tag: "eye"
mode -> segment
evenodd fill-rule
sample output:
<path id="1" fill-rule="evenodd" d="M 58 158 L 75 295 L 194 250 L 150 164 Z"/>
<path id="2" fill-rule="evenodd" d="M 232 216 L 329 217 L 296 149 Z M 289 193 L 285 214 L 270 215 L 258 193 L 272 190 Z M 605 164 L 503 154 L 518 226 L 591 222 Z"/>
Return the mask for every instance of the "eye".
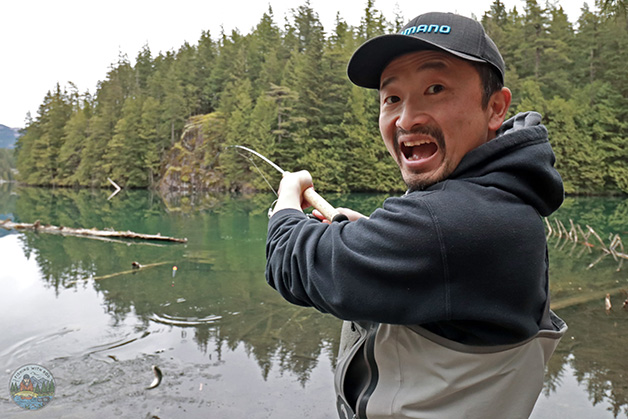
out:
<path id="1" fill-rule="evenodd" d="M 439 84 L 435 84 L 430 86 L 429 86 L 426 92 L 428 94 L 436 94 L 441 92 L 444 90 L 444 86 Z"/>
<path id="2" fill-rule="evenodd" d="M 393 96 L 389 96 L 384 99 L 384 103 L 388 104 L 392 104 L 396 103 L 400 101 L 400 98 L 397 96 L 391 95 Z"/>

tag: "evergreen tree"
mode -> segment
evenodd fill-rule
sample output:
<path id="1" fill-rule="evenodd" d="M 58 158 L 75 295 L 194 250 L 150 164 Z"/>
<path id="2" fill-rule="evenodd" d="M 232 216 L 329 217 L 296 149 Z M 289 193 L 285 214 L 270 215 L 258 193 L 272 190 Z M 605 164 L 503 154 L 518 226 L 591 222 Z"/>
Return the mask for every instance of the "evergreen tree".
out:
<path id="1" fill-rule="evenodd" d="M 613 15 L 620 17 L 627 17 L 628 13 L 628 0 L 596 0 L 596 3 L 601 10 L 602 14 Z"/>
<path id="2" fill-rule="evenodd" d="M 234 79 L 227 84 L 222 96 L 221 105 L 219 111 L 226 116 L 223 146 L 249 144 L 251 143 L 250 126 L 251 121 L 250 116 L 253 108 L 253 104 L 251 98 L 251 84 L 248 78 Z M 225 177 L 225 185 L 230 190 L 237 190 L 251 182 L 251 173 L 248 167 L 248 163 L 235 153 L 223 153 L 220 158 L 220 167 Z"/>
<path id="3" fill-rule="evenodd" d="M 22 161 L 18 169 L 26 169 L 21 174 L 28 177 L 21 178 L 30 184 L 41 185 L 54 185 L 59 183 L 58 155 L 64 140 L 64 127 L 71 115 L 72 109 L 71 100 L 65 91 L 58 84 L 53 92 L 48 92 L 38 112 L 37 124 L 39 129 L 36 137 L 32 138 L 30 149 L 29 163 L 33 165 L 29 168 L 25 168 Z"/>
<path id="4" fill-rule="evenodd" d="M 379 133 L 378 122 L 378 97 L 376 92 L 353 86 L 350 93 L 342 126 L 345 140 L 344 145 L 346 151 L 345 158 L 346 163 L 344 175 L 349 190 L 356 191 L 388 191 L 399 190 L 403 188 L 398 168 L 389 154 Z"/>
<path id="5" fill-rule="evenodd" d="M 361 23 L 358 29 L 358 38 L 361 43 L 376 36 L 382 35 L 386 33 L 387 22 L 379 10 L 375 9 L 374 5 L 375 1 L 373 0 L 367 0 L 367 2 L 361 22 Z"/>
<path id="6" fill-rule="evenodd" d="M 594 83 L 599 78 L 599 69 L 600 65 L 599 58 L 600 53 L 599 36 L 600 17 L 588 9 L 586 3 L 578 20 L 578 25 L 579 29 L 574 38 L 574 53 L 576 65 L 574 72 L 571 75 L 575 84 L 582 86 L 583 85 Z"/>
<path id="7" fill-rule="evenodd" d="M 215 44 L 210 35 L 210 31 L 204 31 L 199 39 L 198 46 L 197 72 L 199 92 L 199 107 L 198 112 L 202 114 L 207 114 L 215 110 L 217 103 L 218 92 L 214 90 L 210 79 L 217 53 Z"/>
<path id="8" fill-rule="evenodd" d="M 251 114 L 249 128 L 249 141 L 248 146 L 266 156 L 274 157 L 274 153 L 276 149 L 277 137 L 274 132 L 277 125 L 277 108 L 272 98 L 264 91 L 257 99 Z M 265 165 L 261 167 L 257 165 L 264 175 L 258 175 L 257 170 L 253 168 L 250 169 L 253 173 L 251 184 L 255 189 L 262 190 L 268 189 L 267 180 L 275 189 L 281 178 L 277 172 Z"/>
<path id="9" fill-rule="evenodd" d="M 135 75 L 136 79 L 136 83 L 140 91 L 146 91 L 148 87 L 148 80 L 154 71 L 154 64 L 151 55 L 150 49 L 148 45 L 144 45 L 141 50 L 138 54 L 136 58 L 136 63 L 134 67 Z"/>
<path id="10" fill-rule="evenodd" d="M 86 144 L 86 139 L 89 134 L 89 122 L 92 112 L 92 106 L 91 99 L 88 95 L 84 100 L 83 105 L 74 109 L 74 112 L 64 127 L 64 141 L 59 153 L 59 185 L 71 186 L 80 184 L 80 180 L 77 175 L 77 171 L 81 160 L 82 151 Z"/>
<path id="11" fill-rule="evenodd" d="M 186 118 L 189 114 L 185 96 L 185 89 L 181 82 L 176 75 L 176 69 L 174 65 L 167 67 L 167 72 L 162 86 L 164 95 L 162 103 L 162 119 L 169 127 L 171 145 L 177 140 L 183 128 Z"/>
<path id="12" fill-rule="evenodd" d="M 246 69 L 242 67 L 244 63 L 241 60 L 243 53 L 242 51 L 245 47 L 245 38 L 235 29 L 228 38 L 223 32 L 216 46 L 217 50 L 217 55 L 213 63 L 210 75 L 207 81 L 207 85 L 206 89 L 213 93 L 212 102 L 217 109 L 226 85 L 229 81 L 234 71 L 237 72 L 245 72 Z M 239 64 L 234 61 L 240 59 Z"/>
<path id="13" fill-rule="evenodd" d="M 348 190 L 345 174 L 345 166 L 347 162 L 347 148 L 342 125 L 346 102 L 346 98 L 351 88 L 346 76 L 346 64 L 351 54 L 348 48 L 353 45 L 349 42 L 350 34 L 348 25 L 338 15 L 334 32 L 327 42 L 323 51 L 321 71 L 327 75 L 326 80 L 321 87 L 318 94 L 326 99 L 320 104 L 321 119 L 318 123 L 323 129 L 319 136 L 311 143 L 314 147 L 309 147 L 306 154 L 300 159 L 317 177 L 316 187 L 326 190 L 334 190 L 339 192 Z"/>
<path id="14" fill-rule="evenodd" d="M 549 37 L 547 33 L 547 28 L 549 21 L 546 11 L 539 5 L 537 0 L 526 0 L 524 23 L 523 32 L 526 42 L 520 44 L 523 51 L 521 57 L 521 68 L 523 77 L 532 77 L 539 79 L 541 72 L 541 65 Z"/>
<path id="15" fill-rule="evenodd" d="M 111 167 L 106 167 L 103 157 L 107 152 L 108 143 L 115 134 L 115 128 L 122 113 L 122 109 L 127 97 L 140 93 L 135 72 L 125 55 L 121 55 L 116 63 L 108 73 L 105 81 L 99 83 L 95 98 L 94 114 L 90 120 L 87 141 L 81 152 L 80 162 L 76 174 L 79 183 L 84 186 L 97 187 L 108 185 L 107 176 L 109 176 Z"/>
<path id="16" fill-rule="evenodd" d="M 148 182 L 149 186 L 153 186 L 157 179 L 159 172 L 161 160 L 164 151 L 168 145 L 167 137 L 159 137 L 160 113 L 160 105 L 156 98 L 149 97 L 144 100 L 142 106 L 141 117 L 138 135 L 141 141 L 141 147 L 145 150 L 144 157 L 144 167 L 147 173 Z"/>
<path id="17" fill-rule="evenodd" d="M 111 140 L 108 144 L 104 168 L 109 173 L 113 180 L 121 186 L 132 187 L 144 187 L 148 185 L 148 180 L 144 169 L 145 161 L 146 148 L 140 137 L 140 128 L 142 113 L 142 102 L 140 98 L 136 97 L 128 97 L 124 104 L 121 117 L 118 121 L 114 131 L 115 133 Z"/>
<path id="18" fill-rule="evenodd" d="M 15 165 L 14 150 L 10 149 L 0 149 L 0 181 L 10 181 L 14 180 L 13 171 Z"/>
<path id="19" fill-rule="evenodd" d="M 572 89 L 572 85 L 569 79 L 569 75 L 573 72 L 572 68 L 573 64 L 573 49 L 569 45 L 573 45 L 574 31 L 562 7 L 550 6 L 548 9 L 550 20 L 547 26 L 547 38 L 543 43 L 543 54 L 539 72 L 539 79 L 544 87 L 547 96 L 551 97 L 556 95 L 563 98 L 569 98 Z"/>
<path id="20" fill-rule="evenodd" d="M 294 16 L 298 45 L 297 49 L 292 51 L 290 70 L 285 76 L 284 83 L 298 96 L 298 101 L 293 104 L 294 115 L 303 119 L 303 123 L 296 127 L 297 145 L 306 148 L 303 152 L 307 151 L 307 143 L 313 140 L 323 137 L 322 126 L 322 111 L 324 96 L 323 90 L 326 83 L 324 71 L 322 65 L 323 57 L 324 35 L 323 28 L 316 13 L 309 6 L 309 1 L 306 4 L 297 8 Z"/>
<path id="21" fill-rule="evenodd" d="M 36 176 L 36 171 L 34 161 L 33 145 L 36 138 L 38 138 L 43 134 L 39 123 L 31 118 L 29 113 L 23 135 L 18 138 L 15 148 L 16 158 L 16 167 L 18 171 L 18 180 L 28 183 L 28 181 L 32 176 Z"/>
<path id="22" fill-rule="evenodd" d="M 112 135 L 111 133 L 112 129 L 110 125 L 110 121 L 108 117 L 96 114 L 90 119 L 88 131 L 88 137 L 86 138 L 85 145 L 81 152 L 79 165 L 76 174 L 77 180 L 81 186 L 96 187 L 101 187 L 108 183 L 106 179 L 108 175 L 104 167 L 104 161 L 102 157 L 105 155 L 108 142 Z"/>
<path id="23" fill-rule="evenodd" d="M 183 121 L 192 114 L 200 109 L 201 103 L 199 94 L 201 83 L 197 76 L 198 60 L 198 51 L 196 47 L 190 45 L 186 42 L 177 53 L 173 63 L 174 65 L 173 69 L 174 73 L 170 77 L 177 80 L 180 90 L 177 94 L 181 95 L 184 104 L 179 111 Z"/>
<path id="24" fill-rule="evenodd" d="M 279 29 L 273 21 L 273 16 L 272 9 L 269 5 L 269 11 L 263 15 L 260 21 L 253 31 L 248 40 L 247 51 L 247 61 L 248 73 L 250 74 L 254 97 L 258 97 L 266 91 L 271 84 L 279 84 L 282 76 L 282 61 L 280 57 L 281 37 Z"/>

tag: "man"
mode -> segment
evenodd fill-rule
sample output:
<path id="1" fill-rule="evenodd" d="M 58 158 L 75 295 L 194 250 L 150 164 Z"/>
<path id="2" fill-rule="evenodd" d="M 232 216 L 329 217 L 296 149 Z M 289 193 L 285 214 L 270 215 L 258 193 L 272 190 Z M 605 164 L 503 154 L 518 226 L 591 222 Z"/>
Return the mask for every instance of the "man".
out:
<path id="1" fill-rule="evenodd" d="M 303 191 L 313 184 L 309 172 L 289 173 L 282 179 L 278 201 L 268 225 L 266 280 L 291 303 L 313 307 L 345 320 L 335 381 L 338 411 L 342 418 L 511 418 L 528 417 L 542 387 L 544 367 L 567 326 L 549 310 L 547 246 L 542 218 L 556 210 L 563 201 L 562 179 L 552 166 L 555 159 L 539 114 L 529 112 L 504 121 L 512 97 L 504 84 L 504 63 L 499 51 L 478 22 L 455 14 L 433 13 L 417 16 L 398 34 L 384 35 L 368 41 L 355 52 L 348 66 L 348 76 L 356 85 L 380 90 L 380 131 L 386 147 L 399 166 L 409 191 L 402 197 L 391 197 L 369 217 L 341 208 L 350 220 L 326 225 L 303 215 Z"/>
<path id="2" fill-rule="evenodd" d="M 34 391 L 33 384 L 28 374 L 24 374 L 22 382 L 20 384 L 20 392 L 23 391 L 28 391 L 32 392 Z M 23 400 L 29 400 L 33 398 L 31 395 L 23 395 L 19 397 Z"/>

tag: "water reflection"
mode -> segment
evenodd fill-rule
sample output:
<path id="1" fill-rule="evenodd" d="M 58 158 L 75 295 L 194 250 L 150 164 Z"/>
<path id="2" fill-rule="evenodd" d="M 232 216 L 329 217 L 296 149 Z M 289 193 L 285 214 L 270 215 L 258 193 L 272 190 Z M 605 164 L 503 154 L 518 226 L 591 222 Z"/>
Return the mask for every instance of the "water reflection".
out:
<path id="1" fill-rule="evenodd" d="M 589 240 L 594 247 L 553 236 L 549 238 L 552 305 L 569 326 L 568 332 L 548 365 L 544 395 L 551 400 L 552 394 L 558 391 L 572 373 L 579 385 L 585 390 L 591 407 L 605 407 L 596 411 L 589 417 L 626 417 L 628 410 L 628 377 L 624 372 L 628 364 L 623 356 L 628 339 L 624 331 L 628 322 L 628 311 L 622 306 L 628 295 L 628 278 L 621 259 L 616 260 L 602 251 L 598 242 L 591 236 Z M 628 200 L 613 198 L 599 198 L 579 199 L 569 198 L 556 215 L 551 217 L 554 222 L 558 219 L 567 226 L 570 219 L 582 226 L 590 225 L 605 240 L 615 234 L 626 237 Z M 605 296 L 608 292 L 613 308 L 607 312 L 605 305 Z"/>
<path id="2" fill-rule="evenodd" d="M 20 188 L 14 191 L 8 185 L 0 185 L 0 216 L 20 222 L 42 222 L 73 227 L 109 228 L 188 238 L 188 243 L 157 245 L 131 241 L 114 242 L 24 232 L 16 235 L 25 257 L 37 262 L 38 273 L 4 273 L 3 281 L 18 281 L 24 275 L 34 278 L 30 291 L 33 295 L 53 291 L 54 302 L 41 297 L 41 310 L 60 310 L 63 320 L 49 319 L 48 332 L 38 326 L 13 328 L 3 325 L 5 350 L 0 353 L 0 360 L 6 369 L 34 354 L 32 335 L 49 346 L 37 354 L 63 374 L 85 376 L 71 366 L 78 358 L 92 374 L 112 375 L 112 361 L 128 379 L 144 371 L 135 365 L 159 362 L 188 375 L 183 379 L 170 378 L 163 386 L 187 394 L 198 394 L 198 385 L 185 387 L 187 381 L 227 380 L 222 374 L 242 375 L 242 361 L 232 361 L 232 355 L 244 351 L 268 386 L 276 392 L 279 385 L 273 371 L 292 376 L 305 389 L 321 366 L 326 364 L 323 384 L 329 388 L 338 344 L 339 321 L 315 311 L 286 304 L 263 280 L 267 209 L 275 198 L 268 193 L 243 198 L 222 195 L 174 196 L 162 198 L 145 191 L 123 191 L 107 202 L 108 191 Z M 543 397 L 553 400 L 572 375 L 586 391 L 589 407 L 605 406 L 606 417 L 624 417 L 628 408 L 628 380 L 623 352 L 628 340 L 625 335 L 628 312 L 621 307 L 628 289 L 628 279 L 624 270 L 617 271 L 617 263 L 609 256 L 587 270 L 600 253 L 551 237 L 550 248 L 553 303 L 570 328 L 549 365 Z M 566 223 L 570 220 L 594 227 L 604 238 L 613 232 L 627 237 L 628 201 L 622 199 L 568 199 L 556 217 Z M 368 213 L 385 199 L 384 195 L 355 194 L 328 197 L 335 204 Z M 320 417 L 333 415 L 333 401 L 327 393 L 312 405 L 325 404 Z M 67 379 L 64 385 L 88 391 L 91 381 L 75 378 L 75 386 Z M 196 402 L 199 418 L 211 408 L 189 395 L 188 408 Z M 535 418 L 552 417 L 551 409 L 540 403 Z M 610 291 L 614 309 L 605 313 L 603 296 Z M 227 404 L 226 391 L 214 390 L 211 396 Z M 32 315 L 44 318 L 48 314 L 31 305 Z M 131 270 L 132 261 L 148 267 L 138 270 Z M 112 393 L 116 378 L 103 385 Z M 9 241 L 0 235 L 0 248 Z M 2 292 L 15 292 L 3 283 Z M 173 397 L 171 413 L 178 411 Z M 130 411 L 145 414 L 144 408 Z M 67 403 L 80 403 L 77 397 Z M 287 414 L 272 417 L 297 417 Z"/>

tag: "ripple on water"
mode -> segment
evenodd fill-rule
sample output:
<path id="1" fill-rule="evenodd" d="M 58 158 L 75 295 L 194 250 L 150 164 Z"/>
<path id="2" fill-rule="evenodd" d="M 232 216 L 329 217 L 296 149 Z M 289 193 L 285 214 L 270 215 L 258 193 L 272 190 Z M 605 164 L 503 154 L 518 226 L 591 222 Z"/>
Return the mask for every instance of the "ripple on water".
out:
<path id="1" fill-rule="evenodd" d="M 189 317 L 173 316 L 166 314 L 160 314 L 154 313 L 150 316 L 150 320 L 151 320 L 157 323 L 173 326 L 185 327 L 194 326 L 205 325 L 209 325 L 213 324 L 222 319 L 222 316 L 217 315 L 213 315 L 202 317 Z"/>

